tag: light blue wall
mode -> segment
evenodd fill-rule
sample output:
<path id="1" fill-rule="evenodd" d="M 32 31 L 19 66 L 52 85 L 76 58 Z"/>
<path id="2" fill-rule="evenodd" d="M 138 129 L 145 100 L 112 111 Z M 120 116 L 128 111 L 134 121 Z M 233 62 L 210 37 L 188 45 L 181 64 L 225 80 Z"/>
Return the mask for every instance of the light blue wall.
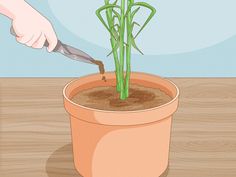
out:
<path id="1" fill-rule="evenodd" d="M 184 43 L 177 47 L 182 47 L 180 51 L 187 50 L 184 52 L 177 52 L 155 53 L 155 47 L 143 57 L 134 53 L 132 60 L 132 70 L 146 72 L 156 74 L 163 76 L 182 77 L 236 77 L 236 36 L 232 35 L 234 31 L 227 28 L 220 31 L 215 31 L 215 35 L 222 37 L 222 33 L 229 34 L 227 39 L 221 38 L 217 43 L 210 33 L 205 36 L 211 36 L 211 40 L 216 42 L 212 43 L 206 40 L 206 47 L 196 46 L 201 43 L 193 40 L 197 40 L 196 36 L 192 40 L 191 46 L 195 46 L 188 51 Z M 10 21 L 6 18 L 0 15 L 0 77 L 75 77 L 97 72 L 97 67 L 89 64 L 86 64 L 70 60 L 58 54 L 50 54 L 43 50 L 37 50 L 28 48 L 16 43 L 14 38 L 9 35 Z M 108 71 L 114 70 L 113 58 L 106 58 L 106 54 L 110 51 L 103 45 L 98 45 L 96 35 L 93 43 L 90 41 L 89 36 L 85 34 L 81 36 L 82 32 L 78 34 L 74 31 L 76 26 L 63 26 L 66 24 L 78 24 L 77 27 L 82 26 L 81 21 L 74 17 L 72 22 L 66 21 L 65 20 L 70 17 L 67 13 L 70 8 L 65 8 L 65 2 L 72 3 L 76 2 L 83 7 L 83 0 L 57 1 L 53 0 L 45 1 L 35 1 L 31 0 L 30 3 L 41 12 L 50 19 L 53 24 L 59 38 L 66 43 L 70 44 L 83 50 L 89 53 L 94 57 L 99 58 L 103 60 Z M 140 47 L 146 51 L 148 39 L 148 35 L 144 32 Z M 88 29 L 88 33 L 99 33 L 100 29 L 106 31 L 100 26 L 97 28 Z M 162 49 L 164 52 L 169 47 L 163 40 L 165 39 L 161 39 L 156 48 L 158 52 L 158 45 L 162 44 L 168 46 Z M 68 15 L 58 15 L 58 9 L 65 10 L 61 12 Z M 204 30 L 205 26 L 200 26 L 195 31 Z M 190 36 L 182 37 L 183 41 L 188 41 Z M 53 8 L 48 5 L 55 5 L 55 2 L 62 2 Z M 236 22 L 233 21 L 227 25 L 232 24 L 232 28 L 236 26 Z M 165 36 L 173 35 L 169 29 Z M 177 49 L 176 45 L 170 45 L 170 49 Z M 87 25 L 94 22 L 87 19 Z M 153 29 L 151 24 L 146 32 Z M 163 24 L 161 17 L 160 19 L 160 25 Z M 177 43 L 177 36 L 173 43 Z M 157 21 L 152 21 L 153 24 L 158 23 Z M 86 30 L 86 24 L 82 28 Z M 91 10 L 91 15 L 95 12 Z M 225 13 L 222 9 L 220 13 Z M 189 24 L 185 24 L 187 29 Z M 164 14 L 158 14 L 160 17 Z M 66 23 L 62 23 L 63 19 Z M 162 36 L 164 34 L 162 28 Z M 161 5 L 162 0 L 159 0 Z M 184 11 L 185 6 L 182 7 Z M 175 19 L 172 21 L 176 23 Z M 107 41 L 101 41 L 105 43 Z M 103 1 L 101 0 L 101 5 Z M 170 40 L 165 41 L 170 42 Z"/>

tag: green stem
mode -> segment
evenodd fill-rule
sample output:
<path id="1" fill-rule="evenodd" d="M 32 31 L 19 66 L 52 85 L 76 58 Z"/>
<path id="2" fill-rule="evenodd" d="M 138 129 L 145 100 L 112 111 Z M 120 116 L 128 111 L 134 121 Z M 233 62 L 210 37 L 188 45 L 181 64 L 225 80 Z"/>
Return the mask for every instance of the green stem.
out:
<path id="1" fill-rule="evenodd" d="M 111 38 L 110 40 L 112 48 L 112 52 L 114 57 L 116 72 L 116 81 L 117 91 L 120 92 L 120 99 L 123 100 L 127 99 L 129 95 L 130 78 L 131 70 L 131 51 L 132 45 L 136 49 L 142 53 L 138 48 L 135 43 L 135 38 L 139 35 L 149 22 L 156 13 L 156 9 L 147 3 L 145 2 L 138 2 L 134 3 L 134 0 L 119 0 L 121 1 L 116 0 L 112 3 L 110 3 L 110 0 L 105 0 L 105 5 L 96 10 L 96 14 L 102 23 L 109 32 Z M 140 8 L 140 7 L 144 7 L 150 10 L 150 14 L 135 36 L 133 36 L 133 26 L 138 23 L 133 22 L 133 18 Z M 106 9 L 106 14 L 108 25 L 105 21 L 101 13 Z M 124 73 L 124 61 L 126 58 L 126 73 Z M 125 42 L 125 32 L 127 32 L 127 38 Z M 116 18 L 119 20 L 119 26 L 116 22 Z M 139 7 L 132 11 L 135 6 Z M 120 6 L 116 3 L 121 2 Z M 118 8 L 120 11 L 120 13 L 117 12 Z M 114 27 L 117 26 L 117 29 Z"/>
<path id="2" fill-rule="evenodd" d="M 125 24 L 125 0 L 121 0 L 121 10 L 120 27 L 120 72 L 119 70 L 120 74 L 120 88 L 121 86 L 120 98 L 121 100 L 125 100 L 126 98 L 126 96 L 124 88 L 124 40 Z"/>
<path id="3" fill-rule="evenodd" d="M 118 58 L 118 54 L 117 51 L 114 51 L 113 54 L 115 62 L 115 66 L 116 70 L 115 68 L 116 72 L 115 70 L 116 74 L 116 88 L 117 92 L 120 92 L 121 90 L 121 84 L 119 83 L 121 83 L 120 79 L 121 81 L 119 73 L 120 69 Z M 114 39 L 112 39 L 111 43 L 114 48 L 115 45 Z"/>
<path id="4" fill-rule="evenodd" d="M 119 71 L 120 69 L 119 63 L 117 50 L 115 50 L 114 52 L 113 50 L 113 55 L 115 63 L 116 79 L 116 88 L 117 92 L 120 92 L 121 91 L 120 82 L 121 82 L 120 79 Z M 109 28 L 111 29 L 114 25 L 114 21 L 112 15 L 112 11 L 111 9 L 107 9 L 106 11 L 106 15 L 108 23 Z M 110 41 L 112 46 L 112 50 L 114 48 L 116 44 L 116 40 L 115 40 L 114 36 L 111 35 L 111 41 Z M 109 0 L 106 0 L 105 3 L 107 5 L 109 4 Z M 112 34 L 114 31 L 114 29 L 112 29 Z"/>
<path id="5" fill-rule="evenodd" d="M 125 95 L 128 99 L 129 93 L 130 76 L 131 70 L 131 46 L 132 34 L 132 30 L 131 28 L 132 24 L 131 17 L 131 13 L 132 12 L 128 11 L 127 18 L 126 17 L 127 27 L 127 39 L 126 56 L 126 74 L 125 83 L 126 81 L 125 86 Z M 127 3 L 127 7 L 129 7 L 129 5 L 134 3 L 134 1 L 132 0 L 128 0 Z"/>

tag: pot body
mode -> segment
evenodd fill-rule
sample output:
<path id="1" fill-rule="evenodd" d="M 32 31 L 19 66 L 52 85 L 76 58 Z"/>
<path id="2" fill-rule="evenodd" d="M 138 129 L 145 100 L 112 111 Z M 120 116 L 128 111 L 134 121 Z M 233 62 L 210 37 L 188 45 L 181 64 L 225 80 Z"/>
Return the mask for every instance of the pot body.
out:
<path id="1" fill-rule="evenodd" d="M 172 115 L 176 111 L 178 104 L 178 98 L 179 92 L 177 87 L 171 82 L 157 76 L 141 73 L 131 73 L 131 83 L 140 84 L 146 86 L 159 88 L 164 91 L 172 97 L 172 101 L 164 105 L 155 108 L 137 111 L 106 111 L 87 108 L 72 102 L 71 99 L 78 91 L 89 88 L 106 85 L 115 86 L 115 73 L 106 73 L 107 84 L 100 80 L 101 76 L 97 74 L 87 76 L 71 82 L 64 88 L 64 99 L 65 107 L 70 116 L 73 150 L 74 162 L 76 169 L 84 177 L 158 177 L 165 171 L 168 165 L 169 146 L 170 142 Z"/>

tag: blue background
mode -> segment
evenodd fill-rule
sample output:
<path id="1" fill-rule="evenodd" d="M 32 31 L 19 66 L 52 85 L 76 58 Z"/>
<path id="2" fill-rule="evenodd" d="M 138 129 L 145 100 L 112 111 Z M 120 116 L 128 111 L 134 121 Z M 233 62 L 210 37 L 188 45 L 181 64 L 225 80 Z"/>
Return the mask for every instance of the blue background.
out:
<path id="1" fill-rule="evenodd" d="M 141 56 L 134 53 L 132 60 L 132 70 L 151 73 L 163 76 L 178 77 L 236 77 L 236 35 L 229 38 L 214 45 L 188 52 L 173 54 L 149 55 Z M 4 16 L 0 16 L 0 77 L 76 77 L 97 72 L 99 71 L 96 66 L 70 60 L 59 54 L 53 53 L 48 53 L 45 49 L 39 50 L 29 48 L 17 43 L 14 38 L 9 33 L 9 29 L 11 25 L 11 21 Z M 52 22 L 59 38 L 64 42 L 81 49 L 90 54 L 94 57 L 103 60 L 107 71 L 114 71 L 114 66 L 113 59 L 105 57 L 109 51 L 109 50 L 79 37 L 66 28 L 53 14 L 47 1 L 28 1 L 32 5 Z"/>

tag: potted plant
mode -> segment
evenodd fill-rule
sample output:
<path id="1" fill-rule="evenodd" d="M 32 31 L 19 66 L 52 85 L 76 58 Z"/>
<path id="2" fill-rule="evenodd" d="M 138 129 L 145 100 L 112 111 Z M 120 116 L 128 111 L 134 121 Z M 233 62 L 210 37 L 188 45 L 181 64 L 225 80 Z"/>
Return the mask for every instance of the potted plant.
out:
<path id="1" fill-rule="evenodd" d="M 131 61 L 131 48 L 133 47 L 141 53 L 140 49 L 136 46 L 135 40 L 145 27 L 154 15 L 156 11 L 154 7 L 144 2 L 134 2 L 134 0 L 117 0 L 113 2 L 109 0 L 105 0 L 105 5 L 98 9 L 96 13 L 98 17 L 109 33 L 112 51 L 109 55 L 113 54 L 115 65 L 115 72 L 105 73 L 106 78 L 106 82 L 101 80 L 100 74 L 94 74 L 82 77 L 67 84 L 63 91 L 65 109 L 66 109 L 70 116 L 74 161 L 75 167 L 82 176 L 89 177 L 158 177 L 168 168 L 168 160 L 171 128 L 172 116 L 177 109 L 178 105 L 179 90 L 175 84 L 168 80 L 155 75 L 137 72 L 131 72 L 130 59 Z M 142 7 L 150 10 L 150 14 L 142 26 L 133 20 L 135 16 Z M 135 24 L 141 28 L 135 35 L 133 31 Z M 106 17 L 104 19 L 101 12 L 104 12 Z M 124 71 L 124 65 L 126 62 L 126 71 Z"/>

